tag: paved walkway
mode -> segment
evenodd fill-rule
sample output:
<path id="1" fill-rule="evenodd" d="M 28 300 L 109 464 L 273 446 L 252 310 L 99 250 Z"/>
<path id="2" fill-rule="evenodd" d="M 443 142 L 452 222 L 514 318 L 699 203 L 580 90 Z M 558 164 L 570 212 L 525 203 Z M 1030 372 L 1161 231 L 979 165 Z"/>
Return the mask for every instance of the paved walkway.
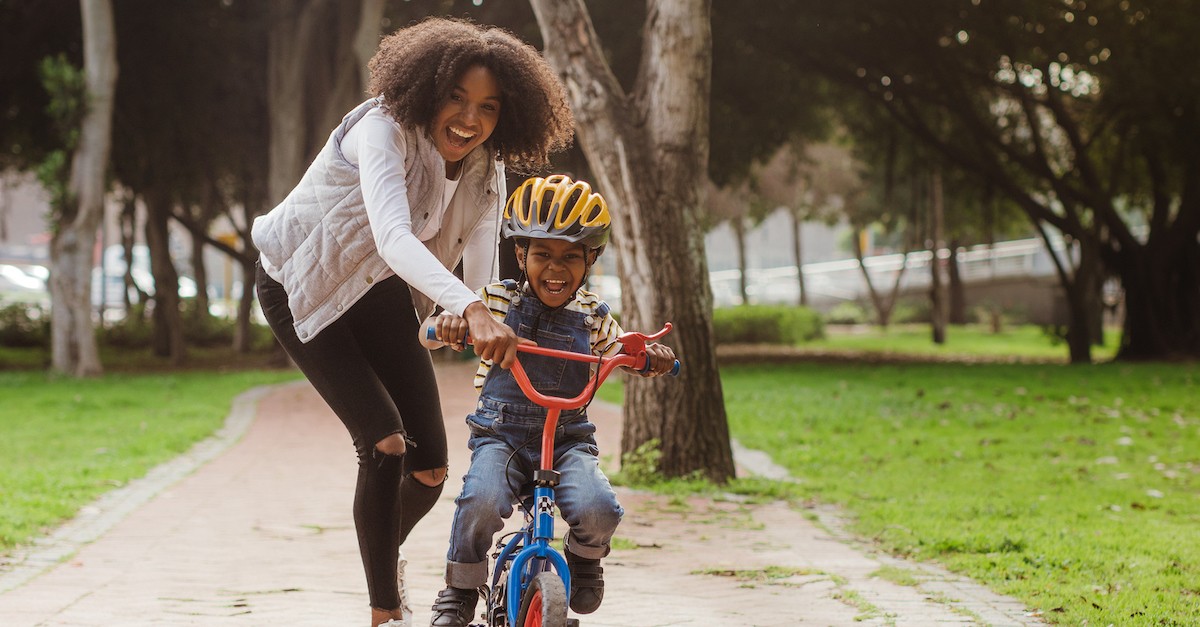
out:
<path id="1" fill-rule="evenodd" d="M 305 382 L 251 391 L 238 399 L 223 431 L 188 454 L 98 502 L 51 537 L 0 565 L 0 626 L 253 625 L 357 626 L 367 624 L 367 600 L 350 516 L 355 466 L 353 449 L 340 424 Z M 619 493 L 628 513 L 618 532 L 619 543 L 606 563 L 607 601 L 597 613 L 582 617 L 582 625 L 595 627 L 684 626 L 1033 625 L 1040 619 L 1017 603 L 935 568 L 894 560 L 844 534 L 834 512 L 795 510 L 781 504 L 749 505 L 730 500 L 691 499 L 688 503 L 622 489 Z M 451 479 L 442 498 L 404 546 L 417 627 L 429 624 L 429 606 L 438 591 L 458 478 L 467 467 L 465 416 L 473 404 L 468 363 L 439 364 L 439 378 L 451 444 Z M 596 402 L 591 409 L 606 454 L 619 449 L 620 409 Z M 779 471 L 749 451 L 739 451 L 740 469 L 768 473 Z M 908 571 L 907 585 L 892 583 L 906 578 L 877 576 L 881 572 Z"/>

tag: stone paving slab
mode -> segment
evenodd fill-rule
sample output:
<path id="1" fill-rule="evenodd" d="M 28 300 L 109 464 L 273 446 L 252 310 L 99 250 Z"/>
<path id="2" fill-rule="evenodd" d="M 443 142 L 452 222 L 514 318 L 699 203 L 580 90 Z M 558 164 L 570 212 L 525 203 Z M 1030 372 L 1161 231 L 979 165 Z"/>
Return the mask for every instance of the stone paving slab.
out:
<path id="1" fill-rule="evenodd" d="M 0 565 L 0 624 L 4 626 L 271 625 L 351 626 L 368 624 L 367 600 L 351 516 L 356 457 L 347 433 L 306 382 L 254 391 L 238 399 L 223 434 L 92 507 L 63 529 Z M 1034 625 L 1042 622 L 1019 604 L 933 566 L 904 562 L 878 553 L 845 532 L 835 510 L 798 511 L 781 504 L 754 504 L 696 498 L 678 504 L 667 497 L 618 489 L 627 514 L 618 532 L 619 545 L 606 561 L 606 601 L 597 613 L 581 617 L 581 625 L 595 627 L 850 625 Z M 451 470 L 446 492 L 404 545 L 416 626 L 427 625 L 441 578 L 453 505 L 467 462 L 465 416 L 474 404 L 469 363 L 438 363 L 439 382 L 451 445 Z M 620 450 L 620 408 L 597 402 L 591 407 L 603 456 Z M 918 585 L 899 585 L 874 575 L 885 566 L 912 571 Z M 781 470 L 739 448 L 739 464 L 769 476 Z M 779 578 L 753 577 L 764 572 L 781 573 Z"/>

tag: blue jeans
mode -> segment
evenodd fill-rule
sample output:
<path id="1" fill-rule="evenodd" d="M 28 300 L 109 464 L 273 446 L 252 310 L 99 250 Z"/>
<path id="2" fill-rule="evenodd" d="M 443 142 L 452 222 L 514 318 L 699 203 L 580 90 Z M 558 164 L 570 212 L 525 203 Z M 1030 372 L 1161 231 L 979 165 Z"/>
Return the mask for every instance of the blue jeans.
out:
<path id="1" fill-rule="evenodd" d="M 545 410 L 535 406 L 505 403 L 481 398 L 476 412 L 466 418 L 472 433 L 469 443 L 472 458 L 457 505 L 451 536 L 446 573 L 446 584 L 457 588 L 472 589 L 485 584 L 487 577 L 487 556 L 495 534 L 500 531 L 522 493 L 528 493 L 527 487 L 533 472 L 537 468 Z M 610 541 L 623 515 L 623 511 L 607 478 L 599 467 L 598 450 L 594 437 L 595 427 L 581 410 L 563 411 L 557 430 L 554 467 L 562 476 L 555 490 L 556 503 L 570 530 L 566 540 L 568 550 L 578 556 L 595 560 L 608 554 Z"/>

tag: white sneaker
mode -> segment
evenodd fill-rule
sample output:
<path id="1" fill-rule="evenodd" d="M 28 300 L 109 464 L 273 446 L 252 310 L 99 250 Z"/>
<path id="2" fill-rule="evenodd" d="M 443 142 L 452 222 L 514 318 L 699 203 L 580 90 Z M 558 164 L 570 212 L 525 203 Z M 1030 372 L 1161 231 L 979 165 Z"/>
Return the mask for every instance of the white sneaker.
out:
<path id="1" fill-rule="evenodd" d="M 411 608 L 409 596 L 405 580 L 405 572 L 407 561 L 402 551 L 398 555 L 397 578 L 400 604 L 399 609 L 401 610 L 402 618 L 398 620 L 394 619 L 383 625 L 389 625 L 395 627 L 412 627 L 413 623 L 413 613 Z"/>

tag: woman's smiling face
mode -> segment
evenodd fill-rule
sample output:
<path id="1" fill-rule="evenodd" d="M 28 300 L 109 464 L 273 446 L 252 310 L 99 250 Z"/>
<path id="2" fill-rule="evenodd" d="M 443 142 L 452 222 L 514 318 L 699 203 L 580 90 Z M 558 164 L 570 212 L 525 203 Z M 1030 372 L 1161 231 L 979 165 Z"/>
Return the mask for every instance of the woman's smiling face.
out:
<path id="1" fill-rule="evenodd" d="M 583 244 L 554 239 L 530 239 L 526 249 L 518 246 L 516 250 L 519 264 L 526 275 L 529 284 L 538 298 L 548 307 L 559 307 L 571 300 L 581 286 L 589 266 L 588 256 L 592 254 L 586 251 Z"/>
<path id="2" fill-rule="evenodd" d="M 456 83 L 449 98 L 438 110 L 431 125 L 430 134 L 439 153 L 447 161 L 447 170 L 451 171 L 450 164 L 456 164 L 489 138 L 498 123 L 501 104 L 501 95 L 498 83 L 490 70 L 482 66 L 472 66 L 465 71 Z"/>

